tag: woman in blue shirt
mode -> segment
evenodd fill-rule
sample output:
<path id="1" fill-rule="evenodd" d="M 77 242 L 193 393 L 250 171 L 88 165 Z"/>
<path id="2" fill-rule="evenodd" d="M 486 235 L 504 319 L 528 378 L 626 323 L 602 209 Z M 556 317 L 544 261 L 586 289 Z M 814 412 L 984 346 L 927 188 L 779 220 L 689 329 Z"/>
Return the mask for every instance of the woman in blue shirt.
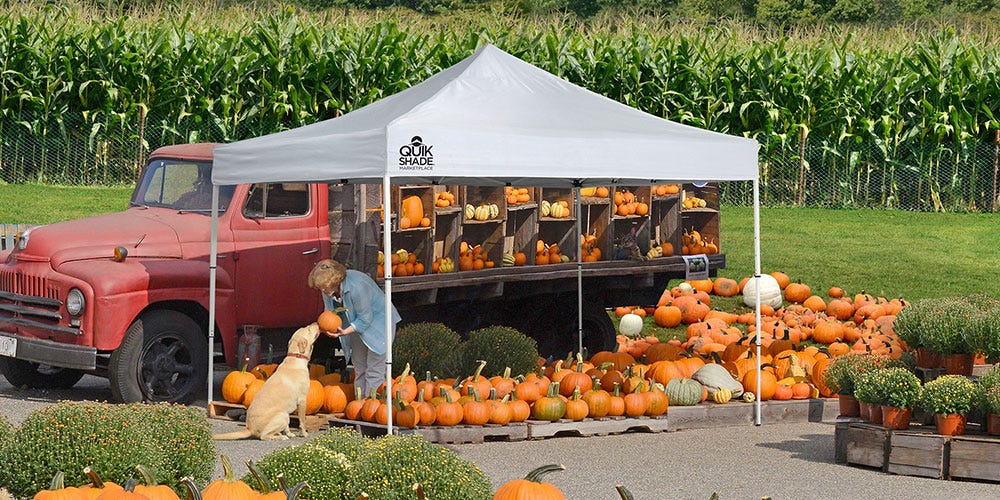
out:
<path id="1" fill-rule="evenodd" d="M 308 276 L 308 286 L 321 291 L 325 310 L 334 310 L 342 306 L 347 310 L 340 313 L 345 325 L 336 332 L 325 332 L 328 336 L 339 339 L 346 358 L 352 363 L 355 371 L 354 386 L 360 388 L 365 396 L 385 381 L 386 341 L 385 321 L 386 315 L 385 294 L 369 276 L 356 270 L 348 270 L 340 263 L 330 259 L 326 259 L 317 263 Z M 396 325 L 401 318 L 393 305 L 391 312 L 391 337 L 394 338 Z"/>

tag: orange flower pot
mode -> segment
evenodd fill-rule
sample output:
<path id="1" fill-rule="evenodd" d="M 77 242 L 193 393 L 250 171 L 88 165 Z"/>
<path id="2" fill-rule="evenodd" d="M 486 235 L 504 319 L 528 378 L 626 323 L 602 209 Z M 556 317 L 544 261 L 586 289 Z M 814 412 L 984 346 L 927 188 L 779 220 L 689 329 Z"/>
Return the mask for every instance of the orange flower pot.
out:
<path id="1" fill-rule="evenodd" d="M 900 430 L 905 430 L 909 428 L 912 412 L 911 408 L 901 408 L 882 405 L 880 408 L 882 416 L 882 426 L 887 429 Z"/>
<path id="2" fill-rule="evenodd" d="M 947 374 L 952 375 L 963 375 L 968 376 L 972 375 L 974 356 L 973 354 L 954 354 L 943 356 L 943 362 Z"/>
<path id="3" fill-rule="evenodd" d="M 990 435 L 1000 435 L 1000 414 L 995 413 L 991 413 L 986 415 L 986 433 Z"/>
<path id="4" fill-rule="evenodd" d="M 937 434 L 953 436 L 964 435 L 967 415 L 951 414 L 944 415 L 942 414 L 935 414 L 935 421 Z"/>
<path id="5" fill-rule="evenodd" d="M 839 411 L 841 417 L 856 417 L 860 416 L 860 412 L 859 403 L 853 395 L 838 395 Z"/>

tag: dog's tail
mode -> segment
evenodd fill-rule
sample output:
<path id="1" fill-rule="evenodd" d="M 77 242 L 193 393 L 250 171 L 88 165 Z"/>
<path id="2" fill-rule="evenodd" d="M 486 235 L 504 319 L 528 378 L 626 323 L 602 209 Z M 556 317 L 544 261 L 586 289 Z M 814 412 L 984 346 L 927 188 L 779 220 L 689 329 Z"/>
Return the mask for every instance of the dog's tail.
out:
<path id="1" fill-rule="evenodd" d="M 253 436 L 252 432 L 248 429 L 243 429 L 243 430 L 220 434 L 215 434 L 212 436 L 214 440 L 234 440 L 245 439 L 249 438 Z"/>

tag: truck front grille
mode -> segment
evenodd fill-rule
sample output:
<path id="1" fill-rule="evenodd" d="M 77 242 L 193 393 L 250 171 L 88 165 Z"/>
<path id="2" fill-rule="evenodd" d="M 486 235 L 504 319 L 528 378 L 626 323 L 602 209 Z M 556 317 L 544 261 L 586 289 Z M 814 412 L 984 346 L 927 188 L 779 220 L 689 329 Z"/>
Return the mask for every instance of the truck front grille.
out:
<path id="1" fill-rule="evenodd" d="M 80 329 L 60 326 L 62 302 L 59 298 L 59 286 L 43 277 L 30 275 L 7 269 L 0 269 L 0 322 L 8 322 L 17 325 L 42 328 L 65 333 L 79 334 Z"/>
<path id="2" fill-rule="evenodd" d="M 22 274 L 13 270 L 5 269 L 0 269 L 0 291 L 10 292 L 15 294 L 53 299 L 58 301 L 59 293 L 58 287 L 49 283 L 47 279 L 43 277 Z"/>

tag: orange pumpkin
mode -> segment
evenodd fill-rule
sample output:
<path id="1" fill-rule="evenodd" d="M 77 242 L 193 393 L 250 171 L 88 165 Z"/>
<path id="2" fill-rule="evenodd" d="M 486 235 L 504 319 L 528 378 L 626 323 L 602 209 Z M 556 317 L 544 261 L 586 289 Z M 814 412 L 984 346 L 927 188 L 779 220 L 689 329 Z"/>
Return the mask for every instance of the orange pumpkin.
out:
<path id="1" fill-rule="evenodd" d="M 229 458 L 225 455 L 220 455 L 224 473 L 224 478 L 213 481 L 200 493 L 203 500 L 252 500 L 258 497 L 259 493 L 255 491 L 247 484 L 235 478 Z"/>
<path id="2" fill-rule="evenodd" d="M 233 371 L 227 374 L 222 384 L 221 392 L 225 401 L 232 403 L 241 403 L 248 387 L 257 377 L 253 374 L 247 371 L 248 359 L 246 359 L 240 371 Z"/>
<path id="3" fill-rule="evenodd" d="M 317 323 L 320 329 L 320 330 L 328 332 L 337 332 L 342 326 L 342 320 L 339 315 L 331 311 L 324 311 L 318 316 Z"/>
<path id="4" fill-rule="evenodd" d="M 528 499 L 565 500 L 565 496 L 555 485 L 541 481 L 544 475 L 554 471 L 565 470 L 565 466 L 552 464 L 533 469 L 525 478 L 506 482 L 494 493 L 493 500 L 519 500 Z"/>

